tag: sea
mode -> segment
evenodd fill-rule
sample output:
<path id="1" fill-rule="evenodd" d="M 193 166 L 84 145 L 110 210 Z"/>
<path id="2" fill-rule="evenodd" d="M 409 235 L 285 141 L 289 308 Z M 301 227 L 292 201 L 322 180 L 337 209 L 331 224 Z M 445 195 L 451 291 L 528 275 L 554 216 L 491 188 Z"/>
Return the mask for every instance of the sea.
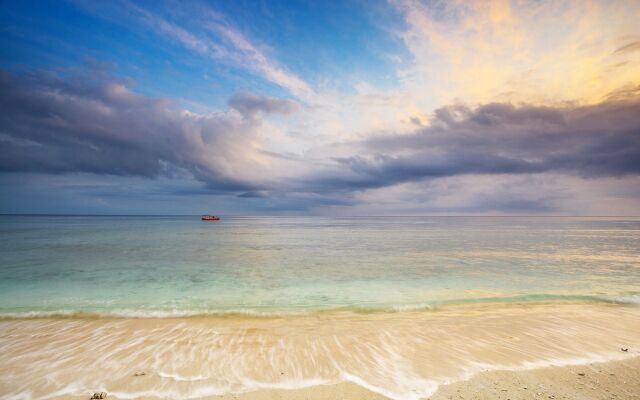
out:
<path id="1" fill-rule="evenodd" d="M 86 314 L 136 316 L 172 316 L 226 313 L 270 314 L 277 313 L 304 313 L 330 309 L 396 310 L 432 307 L 448 303 L 484 303 L 572 299 L 588 301 L 640 303 L 640 218 L 526 217 L 369 217 L 347 218 L 303 217 L 225 217 L 220 221 L 201 221 L 199 216 L 0 216 L 0 315 L 41 315 Z"/>
<path id="2" fill-rule="evenodd" d="M 103 391 L 116 398 L 198 399 L 270 389 L 298 389 L 349 382 L 394 400 L 415 400 L 430 397 L 442 385 L 464 380 L 484 371 L 515 370 L 605 362 L 640 356 L 640 217 L 269 217 L 223 216 L 220 221 L 201 221 L 199 216 L 26 216 L 0 215 L 0 399 L 88 398 L 92 392 Z"/>

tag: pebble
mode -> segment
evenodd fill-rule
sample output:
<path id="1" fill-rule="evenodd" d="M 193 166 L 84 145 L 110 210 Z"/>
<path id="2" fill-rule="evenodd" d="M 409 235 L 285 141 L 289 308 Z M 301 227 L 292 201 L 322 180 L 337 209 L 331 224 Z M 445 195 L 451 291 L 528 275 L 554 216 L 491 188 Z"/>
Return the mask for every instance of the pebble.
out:
<path id="1" fill-rule="evenodd" d="M 585 376 L 585 373 L 578 373 L 579 376 Z"/>
<path id="2" fill-rule="evenodd" d="M 105 392 L 95 392 L 91 398 L 91 400 L 104 399 L 108 398 L 107 397 L 107 393 Z"/>
<path id="3" fill-rule="evenodd" d="M 141 372 L 136 372 L 135 371 L 134 376 L 143 376 L 147 374 L 143 371 L 139 371 Z"/>

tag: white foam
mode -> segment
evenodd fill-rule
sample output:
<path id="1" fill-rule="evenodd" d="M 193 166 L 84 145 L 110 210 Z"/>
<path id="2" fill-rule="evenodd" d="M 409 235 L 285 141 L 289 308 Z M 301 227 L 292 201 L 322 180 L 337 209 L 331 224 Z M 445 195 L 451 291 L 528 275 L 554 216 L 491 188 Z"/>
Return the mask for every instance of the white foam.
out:
<path id="1" fill-rule="evenodd" d="M 11 318 L 9 319 L 85 316 L 137 318 L 172 318 L 206 316 L 218 316 L 241 315 L 261 317 L 298 316 L 311 314 L 316 312 L 344 310 L 347 308 L 340 307 L 333 309 L 312 309 L 264 310 L 248 308 L 207 310 L 173 309 L 140 309 L 126 308 L 100 312 L 62 309 L 49 311 L 33 311 L 0 313 L 0 318 Z M 383 310 L 397 312 L 431 310 L 435 308 L 433 304 L 425 303 L 401 304 L 385 308 L 362 309 L 366 311 Z M 640 294 L 632 294 L 628 295 L 592 297 L 603 301 L 623 304 L 640 305 Z"/>
<path id="2" fill-rule="evenodd" d="M 57 397 L 76 395 L 80 393 L 88 393 L 88 391 L 83 389 L 76 383 L 71 383 L 66 386 L 60 389 L 50 393 L 43 397 L 39 397 L 38 399 L 46 399 L 59 398 Z M 0 399 L 5 400 L 30 400 L 34 399 L 31 391 L 26 391 L 18 393 L 4 395 L 0 395 Z"/>
<path id="3" fill-rule="evenodd" d="M 612 353 L 592 353 L 582 357 L 553 358 L 533 361 L 527 361 L 516 365 L 494 364 L 474 362 L 470 362 L 464 372 L 455 377 L 441 377 L 429 379 L 412 376 L 402 376 L 398 374 L 393 375 L 395 387 L 384 387 L 374 384 L 360 377 L 344 371 L 341 374 L 342 380 L 353 383 L 371 391 L 395 400 L 417 400 L 429 397 L 436 393 L 440 386 L 462 381 L 469 380 L 479 373 L 491 371 L 518 371 L 531 370 L 550 367 L 560 367 L 582 365 L 622 360 L 639 356 L 638 354 Z"/>
<path id="4" fill-rule="evenodd" d="M 391 310 L 399 312 L 408 311 L 433 310 L 433 306 L 430 304 L 424 303 L 420 303 L 418 304 L 409 304 L 393 306 Z"/>
<path id="5" fill-rule="evenodd" d="M 4 395 L 0 396 L 0 399 L 5 400 L 32 400 L 32 395 L 30 391 L 26 392 L 20 392 L 22 393 Z"/>
<path id="6" fill-rule="evenodd" d="M 637 295 L 615 296 L 606 296 L 600 297 L 603 299 L 607 301 L 624 304 L 627 304 L 640 305 L 640 295 L 635 294 Z"/>
<path id="7" fill-rule="evenodd" d="M 291 379 L 275 382 L 263 382 L 245 378 L 241 380 L 244 387 L 242 391 L 247 392 L 263 389 L 278 389 L 293 390 L 322 385 L 326 385 L 338 382 L 320 378 L 291 380 Z"/>
<path id="8" fill-rule="evenodd" d="M 108 392 L 109 395 L 120 399 L 128 399 L 147 398 L 152 397 L 166 399 L 196 399 L 214 396 L 221 396 L 230 392 L 229 390 L 211 385 L 201 386 L 193 388 L 188 392 L 184 392 L 173 390 L 149 390 L 133 392 L 120 392 L 116 391 Z"/>
<path id="9" fill-rule="evenodd" d="M 639 355 L 633 352 L 629 353 L 625 352 L 608 352 L 606 353 L 589 353 L 587 356 L 579 357 L 555 358 L 542 360 L 531 362 L 525 362 L 520 364 L 515 370 L 527 370 L 551 367 L 560 367 L 576 365 L 583 365 L 593 363 L 601 363 L 615 361 L 619 361 L 636 357 Z"/>
<path id="10" fill-rule="evenodd" d="M 345 372 L 340 375 L 344 381 L 350 382 L 362 387 L 370 391 L 377 393 L 394 400 L 418 400 L 429 397 L 436 393 L 439 387 L 439 383 L 435 380 L 425 379 L 413 379 L 402 381 L 402 386 L 406 390 L 401 390 L 381 387 L 370 383 L 358 376 Z"/>
<path id="11" fill-rule="evenodd" d="M 188 376 L 182 376 L 178 374 L 172 373 L 158 372 L 158 375 L 162 378 L 170 379 L 176 381 L 200 381 L 210 379 L 209 377 L 200 375 L 196 376 L 186 377 Z"/>
<path id="12" fill-rule="evenodd" d="M 167 399 L 190 398 L 194 397 L 186 397 L 184 393 L 176 392 L 178 391 L 167 390 L 163 391 L 157 390 L 145 390 L 147 391 L 127 392 L 106 392 L 111 396 L 115 397 L 119 399 L 132 399 L 153 397 Z M 215 391 L 209 394 L 213 396 L 224 394 L 219 392 Z M 206 394 L 202 396 L 203 398 Z"/>
<path id="13" fill-rule="evenodd" d="M 595 363 L 602 363 L 614 361 L 619 361 L 631 358 L 637 357 L 639 354 L 629 353 L 620 353 L 608 352 L 606 353 L 591 353 L 585 356 L 579 357 L 551 358 L 533 361 L 527 361 L 513 365 L 470 362 L 464 373 L 446 383 L 469 380 L 479 373 L 493 371 L 525 371 L 553 367 L 560 367 L 584 365 Z"/>
<path id="14" fill-rule="evenodd" d="M 181 398 L 186 399 L 196 399 L 233 393 L 243 393 L 266 389 L 278 389 L 293 390 L 323 385 L 336 384 L 342 382 L 349 382 L 394 400 L 417 400 L 430 397 L 437 392 L 440 386 L 461 381 L 469 380 L 479 373 L 491 371 L 511 371 L 530 370 L 549 367 L 560 367 L 621 360 L 639 356 L 637 352 L 620 354 L 613 352 L 609 353 L 593 353 L 580 357 L 552 358 L 533 361 L 528 361 L 513 365 L 470 362 L 464 372 L 455 377 L 442 377 L 424 378 L 414 375 L 411 371 L 404 368 L 389 377 L 391 385 L 385 385 L 378 382 L 372 382 L 348 371 L 340 371 L 339 378 L 333 380 L 321 378 L 291 379 L 274 382 L 257 381 L 249 378 L 241 379 L 240 386 L 235 388 L 206 385 L 190 386 L 189 391 L 171 390 L 146 390 L 134 392 L 118 391 L 111 391 L 104 387 L 93 388 L 93 391 L 105 391 L 111 396 L 121 399 L 134 399 L 152 397 L 167 399 Z M 79 395 L 89 391 L 75 383 L 72 383 L 39 399 L 45 399 L 68 395 Z M 158 372 L 159 376 L 177 381 L 184 381 L 193 382 L 206 380 L 210 378 L 203 376 L 187 377 L 172 373 Z M 21 392 L 0 397 L 9 400 L 33 400 L 31 392 Z"/>
<path id="15" fill-rule="evenodd" d="M 0 313 L 0 318 L 9 318 L 13 319 L 28 318 L 54 317 L 59 316 L 72 316 L 80 314 L 76 311 L 66 310 L 57 310 L 55 311 L 38 311 L 20 312 L 16 312 Z"/>
<path id="16" fill-rule="evenodd" d="M 135 309 L 116 309 L 108 312 L 88 312 L 73 310 L 37 311 L 0 313 L 0 318 L 17 319 L 39 318 L 84 316 L 101 317 L 147 318 L 178 318 L 182 317 L 215 316 L 242 315 L 261 317 L 284 316 L 297 316 L 311 313 L 313 311 L 266 311 L 247 309 L 211 310 L 212 311 L 200 310 L 187 310 L 183 309 L 161 310 Z"/>

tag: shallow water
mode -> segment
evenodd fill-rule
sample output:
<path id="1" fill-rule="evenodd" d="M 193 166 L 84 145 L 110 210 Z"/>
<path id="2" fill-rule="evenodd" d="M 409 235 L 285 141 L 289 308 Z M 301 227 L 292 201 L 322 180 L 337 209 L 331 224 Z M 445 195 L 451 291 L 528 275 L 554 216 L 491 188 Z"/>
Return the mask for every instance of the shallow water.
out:
<path id="1" fill-rule="evenodd" d="M 201 222 L 198 217 L 118 217 L 0 216 L 0 314 L 7 316 L 85 313 L 140 316 L 166 316 L 225 313 L 298 313 L 329 309 L 375 309 L 398 310 L 426 308 L 447 303 L 564 300 L 640 302 L 640 218 L 531 218 L 377 217 L 373 218 L 228 217 L 219 222 Z"/>

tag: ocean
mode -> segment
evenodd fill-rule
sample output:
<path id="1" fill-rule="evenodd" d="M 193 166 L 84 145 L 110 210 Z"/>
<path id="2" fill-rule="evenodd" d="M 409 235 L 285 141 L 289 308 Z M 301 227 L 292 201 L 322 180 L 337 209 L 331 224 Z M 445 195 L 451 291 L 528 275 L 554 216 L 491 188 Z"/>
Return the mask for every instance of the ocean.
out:
<path id="1" fill-rule="evenodd" d="M 267 389 L 294 389 L 350 382 L 391 399 L 414 400 L 430 397 L 440 385 L 465 380 L 482 371 L 517 370 L 615 360 L 640 356 L 640 218 L 516 217 L 225 217 L 219 222 L 204 222 L 197 216 L 0 216 L 0 399 L 80 398 L 99 390 L 117 398 L 195 399 Z"/>
<path id="2" fill-rule="evenodd" d="M 135 316 L 170 316 L 223 313 L 298 313 L 332 309 L 395 310 L 455 303 L 566 300 L 640 302 L 640 218 L 478 217 L 365 217 L 361 218 L 281 217 L 226 217 L 217 222 L 203 222 L 196 216 L 1 216 L 0 229 L 0 315 L 89 314 Z"/>

